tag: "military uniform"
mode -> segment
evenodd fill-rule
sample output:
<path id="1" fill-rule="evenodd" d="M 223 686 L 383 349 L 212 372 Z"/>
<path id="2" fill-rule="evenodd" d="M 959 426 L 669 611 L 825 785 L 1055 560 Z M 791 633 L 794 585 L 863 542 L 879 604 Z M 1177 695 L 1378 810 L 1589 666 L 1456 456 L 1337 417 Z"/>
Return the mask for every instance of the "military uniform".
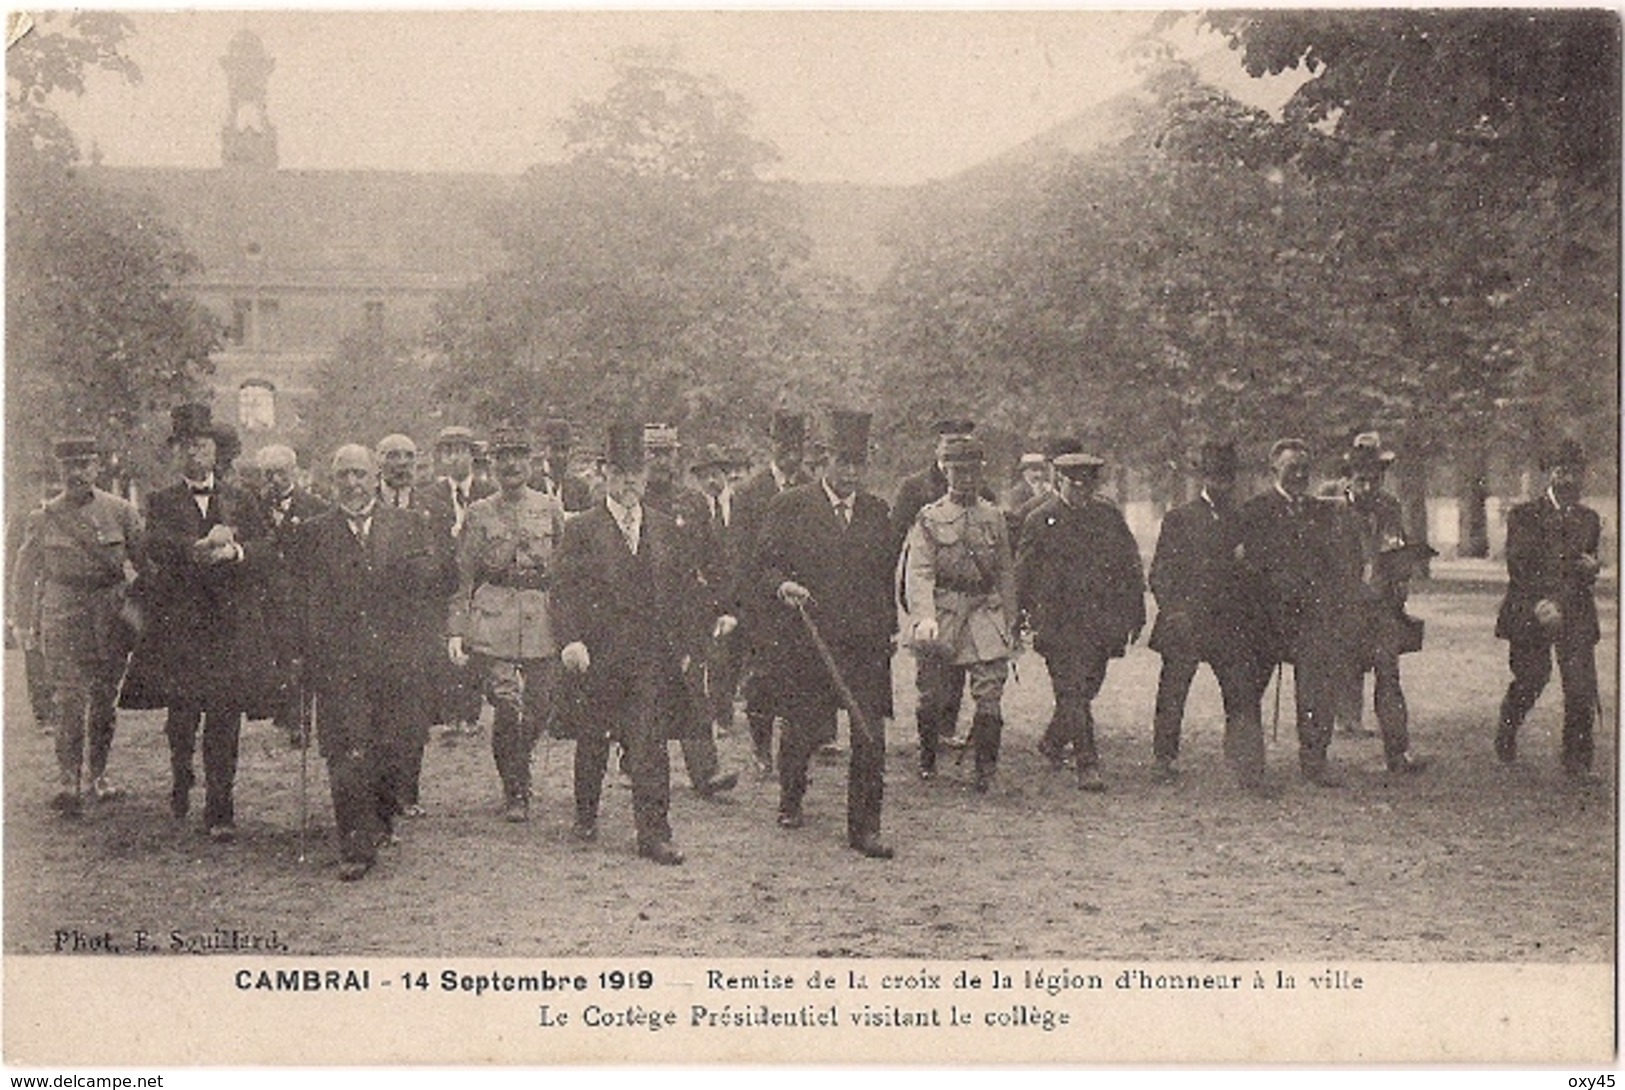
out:
<path id="1" fill-rule="evenodd" d="M 530 760 L 534 744 L 547 718 L 558 669 L 557 651 L 549 616 L 549 589 L 553 556 L 563 531 L 565 511 L 555 498 L 526 487 L 516 500 L 499 493 L 470 504 L 458 549 L 459 589 L 450 607 L 449 634 L 463 639 L 484 679 L 485 694 L 495 709 L 492 740 L 493 755 L 508 804 L 523 807 L 531 792 Z"/>
<path id="2" fill-rule="evenodd" d="M 133 635 L 120 619 L 124 595 L 136 572 L 131 558 L 144 529 L 134 504 L 95 488 L 86 501 L 60 494 L 29 516 L 14 578 L 14 594 L 40 580 L 39 628 L 41 652 L 56 706 L 55 742 L 62 788 L 58 805 L 78 806 L 81 765 L 87 765 L 91 782 L 101 791 L 116 721 L 115 700 Z"/>
<path id="3" fill-rule="evenodd" d="M 975 496 L 967 506 L 948 495 L 922 507 L 910 532 L 901 561 L 909 611 L 908 633 L 922 620 L 934 620 L 938 630 L 936 640 L 915 642 L 915 650 L 927 680 L 917 714 L 921 775 L 933 773 L 938 739 L 955 727 L 949 716 L 968 677 L 975 708 L 972 730 L 978 790 L 984 790 L 998 758 L 1003 721 L 1001 703 L 1016 622 L 1016 593 L 1012 555 L 1003 513 Z"/>

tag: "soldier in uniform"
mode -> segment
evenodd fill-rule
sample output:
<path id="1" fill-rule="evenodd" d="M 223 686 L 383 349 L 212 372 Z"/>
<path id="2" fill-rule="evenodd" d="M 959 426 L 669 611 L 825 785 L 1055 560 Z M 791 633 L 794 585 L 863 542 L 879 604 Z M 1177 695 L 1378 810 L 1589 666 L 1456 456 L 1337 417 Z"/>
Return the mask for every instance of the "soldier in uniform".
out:
<path id="1" fill-rule="evenodd" d="M 772 499 L 786 490 L 812 481 L 804 466 L 806 447 L 806 419 L 803 414 L 775 411 L 769 429 L 772 452 L 768 464 L 738 487 L 734 495 L 733 520 L 742 545 L 731 584 L 735 589 L 734 615 L 740 620 L 741 644 L 745 651 L 743 687 L 747 720 L 752 740 L 753 756 L 760 776 L 771 776 L 774 765 L 773 746 L 774 724 L 779 715 L 773 693 L 766 686 L 757 667 L 756 619 L 766 611 L 771 614 L 774 602 L 757 598 L 755 590 L 754 556 L 765 510 Z"/>
<path id="2" fill-rule="evenodd" d="M 819 481 L 789 489 L 771 500 L 764 515 L 753 567 L 764 609 L 752 621 L 760 625 L 756 646 L 764 684 L 768 685 L 785 724 L 779 757 L 779 826 L 800 829 L 812 752 L 834 737 L 841 696 L 798 611 L 804 608 L 818 628 L 855 701 L 866 714 L 868 727 L 852 722 L 847 811 L 848 845 L 866 857 L 890 859 L 894 851 L 879 839 L 884 767 L 884 718 L 891 714 L 891 640 L 897 623 L 892 589 L 896 548 L 885 502 L 860 487 L 868 459 L 870 414 L 840 411 L 832 413 L 830 458 Z"/>
<path id="3" fill-rule="evenodd" d="M 1354 607 L 1346 617 L 1353 630 L 1348 641 L 1350 655 L 1341 665 L 1343 675 L 1337 685 L 1336 718 L 1357 729 L 1362 714 L 1364 673 L 1375 673 L 1373 703 L 1383 741 L 1386 764 L 1390 772 L 1415 773 L 1427 768 L 1428 759 L 1410 754 L 1407 707 L 1400 679 L 1400 657 L 1406 649 L 1411 622 L 1405 613 L 1408 584 L 1419 554 L 1432 551 L 1411 542 L 1405 530 L 1400 502 L 1381 488 L 1385 473 L 1395 454 L 1382 448 L 1378 433 L 1358 434 L 1344 457 L 1344 491 L 1340 499 L 1350 531 L 1357 537 L 1362 568 Z"/>
<path id="4" fill-rule="evenodd" d="M 1345 782 L 1328 760 L 1338 681 L 1352 654 L 1348 616 L 1353 607 L 1359 582 L 1360 560 L 1357 538 L 1349 532 L 1338 502 L 1310 495 L 1310 452 L 1302 439 L 1284 438 L 1273 444 L 1269 459 L 1275 479 L 1272 487 L 1246 501 L 1240 513 L 1242 554 L 1255 597 L 1264 606 L 1256 654 L 1266 668 L 1258 678 L 1260 696 L 1276 663 L 1293 663 L 1300 772 L 1308 782 L 1333 789 Z"/>
<path id="5" fill-rule="evenodd" d="M 40 585 L 39 612 L 40 646 L 55 705 L 55 744 L 60 776 L 52 805 L 67 815 L 80 813 L 85 770 L 96 799 L 111 799 L 119 793 L 105 775 L 116 722 L 115 699 L 132 638 L 120 614 L 125 594 L 136 573 L 132 559 L 144 532 L 141 517 L 132 503 L 95 487 L 101 455 L 94 437 L 66 437 L 52 444 L 65 490 L 28 516 L 13 578 L 12 600 Z"/>
<path id="6" fill-rule="evenodd" d="M 977 495 L 986 458 L 981 443 L 972 436 L 959 436 L 945 444 L 940 457 L 949 483 L 947 495 L 921 508 L 902 555 L 903 579 L 910 611 L 907 627 L 923 675 L 930 678 L 930 688 L 922 693 L 917 716 L 920 776 L 928 779 L 935 776 L 938 738 L 954 728 L 946 713 L 968 678 L 975 707 L 971 733 L 975 762 L 974 789 L 986 792 L 997 765 L 1003 724 L 1001 699 L 1014 641 L 1017 603 L 1012 554 L 1003 513 Z"/>
<path id="7" fill-rule="evenodd" d="M 32 566 L 31 578 L 22 581 L 17 575 L 21 544 L 25 540 L 28 518 L 61 490 L 54 474 L 40 466 L 30 471 L 25 501 L 30 505 L 15 516 L 6 530 L 6 566 L 8 647 L 17 646 L 23 650 L 26 682 L 31 712 L 37 728 L 41 734 L 51 734 L 54 715 L 54 696 L 39 642 L 39 613 L 43 589 L 43 576 L 37 563 Z"/>
<path id="8" fill-rule="evenodd" d="M 527 439 L 513 430 L 494 434 L 489 445 L 500 492 L 472 502 L 458 547 L 459 588 L 451 607 L 447 647 L 450 660 L 461 669 L 470 665 L 484 680 L 485 693 L 495 709 L 491 750 L 504 791 L 504 818 L 513 822 L 528 821 L 533 747 L 547 718 L 558 667 L 547 599 L 554 558 L 566 516 L 557 498 L 529 488 L 531 447 Z"/>
<path id="9" fill-rule="evenodd" d="M 1595 647 L 1601 636 L 1593 589 L 1600 567 L 1601 522 L 1597 513 L 1580 501 L 1586 463 L 1580 443 L 1564 438 L 1541 459 L 1548 476 L 1548 489 L 1539 497 L 1513 506 L 1508 514 L 1506 556 L 1509 580 L 1496 625 L 1495 636 L 1508 641 L 1512 679 L 1501 706 L 1494 750 L 1503 764 L 1516 761 L 1517 731 L 1550 678 L 1555 651 L 1563 694 L 1564 712 L 1561 759 L 1564 773 L 1578 781 L 1589 781 L 1594 752 L 1593 729 L 1599 699 Z"/>
<path id="10" fill-rule="evenodd" d="M 1265 779 L 1265 749 L 1259 705 L 1260 676 L 1269 666 L 1256 660 L 1251 635 L 1258 623 L 1246 574 L 1236 555 L 1241 542 L 1241 526 L 1233 497 L 1239 465 L 1235 446 L 1229 442 L 1204 442 L 1195 467 L 1201 478 L 1201 491 L 1197 499 L 1169 511 L 1163 519 L 1148 579 L 1159 609 L 1148 644 L 1163 657 L 1154 712 L 1153 749 L 1156 777 L 1164 783 L 1176 780 L 1182 719 L 1188 692 L 1200 663 L 1208 663 L 1220 687 L 1225 717 L 1224 751 L 1244 790 L 1267 795 L 1275 792 Z"/>
<path id="11" fill-rule="evenodd" d="M 1057 769 L 1069 744 L 1073 747 L 1079 789 L 1098 792 L 1106 788 L 1099 767 L 1091 703 L 1102 686 L 1110 659 L 1121 656 L 1145 624 L 1144 581 L 1137 544 L 1117 507 L 1095 496 L 1103 460 L 1090 454 L 1076 453 L 1056 457 L 1058 492 L 1054 502 L 1041 505 L 1025 522 L 1018 548 L 1016 568 L 1019 601 L 1034 631 L 1034 649 L 1046 659 L 1055 696 L 1055 715 L 1038 748 Z"/>
<path id="12" fill-rule="evenodd" d="M 375 457 L 363 446 L 352 444 L 338 448 L 332 462 L 336 506 L 304 525 L 297 539 L 297 566 L 305 581 L 302 669 L 314 694 L 319 749 L 327 764 L 341 854 L 340 880 L 358 880 L 376 863 L 378 846 L 389 841 L 408 762 L 401 751 L 418 746 L 421 709 L 430 697 L 430 668 L 440 655 L 438 632 L 422 625 L 425 609 L 445 606 L 456 579 L 448 556 L 434 539 L 436 531 L 425 518 L 377 500 Z"/>
<path id="13" fill-rule="evenodd" d="M 273 720 L 295 746 L 303 743 L 296 664 L 302 623 L 299 613 L 304 604 L 301 577 L 294 567 L 297 537 L 303 525 L 329 508 L 329 504 L 297 483 L 300 476 L 296 452 L 285 445 L 273 444 L 260 449 L 255 457 L 262 476 L 262 494 L 268 558 L 263 571 L 262 621 L 279 687 L 279 697 L 274 707 Z"/>
<path id="14" fill-rule="evenodd" d="M 611 429 L 605 455 L 606 490 L 603 502 L 567 521 L 558 555 L 552 603 L 555 631 L 570 693 L 561 699 L 558 730 L 576 739 L 574 774 L 576 817 L 573 834 L 583 842 L 596 838 L 599 802 L 612 738 L 624 747 L 632 792 L 639 855 L 661 865 L 682 864 L 684 855 L 674 846 L 669 822 L 670 778 L 668 739 L 686 734 L 704 708 L 694 706 L 687 672 L 703 668 L 689 653 L 707 622 L 690 553 L 672 519 L 641 502 L 648 480 L 641 426 L 623 423 Z"/>

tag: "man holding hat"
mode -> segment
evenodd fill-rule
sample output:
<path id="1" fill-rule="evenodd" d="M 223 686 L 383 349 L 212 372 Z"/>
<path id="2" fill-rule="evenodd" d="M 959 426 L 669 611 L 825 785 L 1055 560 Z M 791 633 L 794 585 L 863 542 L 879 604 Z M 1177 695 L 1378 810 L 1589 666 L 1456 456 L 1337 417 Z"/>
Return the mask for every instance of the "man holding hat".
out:
<path id="1" fill-rule="evenodd" d="M 1003 722 L 1001 698 L 1014 644 L 1017 604 L 1012 555 L 1004 515 L 978 495 L 986 458 L 980 441 L 969 435 L 955 437 L 944 445 L 940 458 L 948 481 L 947 494 L 921 508 L 902 554 L 902 577 L 911 611 L 905 628 L 918 660 L 922 695 L 917 714 L 920 776 L 927 779 L 934 777 L 939 737 L 954 730 L 947 713 L 969 678 L 975 710 L 971 732 L 975 763 L 974 790 L 987 791 L 998 761 Z"/>
<path id="2" fill-rule="evenodd" d="M 1495 636 L 1509 641 L 1509 662 L 1512 678 L 1501 707 L 1494 751 L 1504 764 L 1516 761 L 1517 731 L 1549 680 L 1555 651 L 1563 694 L 1564 712 L 1561 761 L 1565 774 L 1578 781 L 1590 780 L 1594 752 L 1593 727 L 1599 699 L 1595 648 L 1601 636 L 1593 589 L 1600 567 L 1600 517 L 1580 501 L 1587 461 L 1578 441 L 1564 438 L 1542 458 L 1542 467 L 1548 474 L 1548 487 L 1542 496 L 1513 506 L 1508 513 L 1506 556 L 1509 580 L 1496 625 Z"/>
<path id="3" fill-rule="evenodd" d="M 642 502 L 648 479 L 641 425 L 621 422 L 611 429 L 605 451 L 605 499 L 566 522 L 556 563 L 552 599 L 554 630 L 565 672 L 555 729 L 575 737 L 575 837 L 586 842 L 596 838 L 599 803 L 612 738 L 623 747 L 630 776 L 639 855 L 661 865 L 682 864 L 684 856 L 673 844 L 669 822 L 670 772 L 667 740 L 687 734 L 704 709 L 693 705 L 688 673 L 704 669 L 691 653 L 708 623 L 691 554 L 672 519 Z"/>
<path id="4" fill-rule="evenodd" d="M 774 767 L 773 744 L 774 722 L 779 717 L 773 694 L 757 668 L 757 617 L 773 614 L 775 603 L 756 597 L 755 548 L 768 504 L 780 493 L 811 481 L 804 467 L 808 423 L 804 415 L 781 410 L 772 415 L 769 432 L 772 449 L 769 463 L 735 490 L 732 517 L 741 546 L 731 584 L 736 589 L 735 616 L 739 619 L 741 645 L 745 651 L 744 684 L 745 708 L 758 774 L 770 776 Z"/>
<path id="5" fill-rule="evenodd" d="M 1236 556 L 1241 540 L 1241 526 L 1233 499 L 1239 464 L 1233 442 L 1204 442 L 1195 465 L 1203 486 L 1197 499 L 1172 509 L 1163 518 L 1148 580 L 1159 610 L 1147 645 L 1163 657 L 1154 712 L 1153 747 L 1156 777 L 1164 783 L 1176 780 L 1182 719 L 1189 688 L 1201 663 L 1208 663 L 1219 685 L 1225 716 L 1224 752 L 1244 790 L 1267 794 L 1273 789 L 1265 781 L 1265 749 L 1258 698 L 1261 676 L 1270 666 L 1255 659 L 1252 633 L 1258 626 L 1246 573 Z"/>
<path id="6" fill-rule="evenodd" d="M 111 799 L 119 793 L 105 775 L 116 721 L 115 699 L 132 638 L 119 617 L 124 596 L 136 573 L 133 560 L 144 530 L 140 514 L 131 503 L 94 486 L 101 464 L 99 444 L 93 437 L 61 437 L 52 445 L 65 489 L 28 516 L 11 586 L 12 601 L 18 601 L 39 582 L 39 635 L 46 676 L 55 704 L 55 743 L 60 775 L 52 805 L 69 816 L 80 813 L 86 765 L 91 789 L 97 799 Z"/>
<path id="7" fill-rule="evenodd" d="M 1378 432 L 1359 433 L 1344 456 L 1343 512 L 1358 539 L 1361 573 L 1347 621 L 1351 626 L 1347 659 L 1340 664 L 1343 675 L 1337 684 L 1336 717 L 1357 732 L 1363 699 L 1364 674 L 1369 670 L 1375 674 L 1374 705 L 1383 741 L 1386 764 L 1390 772 L 1411 773 L 1422 771 L 1430 762 L 1409 752 L 1408 711 L 1400 679 L 1400 657 L 1408 648 L 1414 622 L 1405 613 L 1409 580 L 1419 559 L 1435 554 L 1428 546 L 1412 542 L 1405 529 L 1400 501 L 1382 489 L 1385 474 L 1396 455 L 1382 447 Z"/>
<path id="8" fill-rule="evenodd" d="M 1072 746 L 1079 789 L 1094 792 L 1106 789 L 1100 771 L 1091 704 L 1102 686 L 1110 659 L 1121 656 L 1145 624 L 1144 579 L 1137 545 L 1119 509 L 1095 496 L 1103 459 L 1087 453 L 1067 453 L 1055 458 L 1058 492 L 1054 502 L 1039 506 L 1023 526 L 1016 565 L 1019 601 L 1034 631 L 1034 649 L 1046 659 L 1055 695 L 1055 713 L 1038 749 L 1058 768 L 1068 745 Z"/>
<path id="9" fill-rule="evenodd" d="M 504 792 L 504 818 L 515 823 L 528 820 L 531 789 L 530 763 L 534 745 L 547 718 L 558 667 L 548 605 L 554 557 L 562 533 L 566 514 L 556 498 L 527 486 L 532 471 L 530 442 L 516 430 L 504 429 L 491 436 L 490 451 L 499 492 L 470 503 L 457 551 L 459 582 L 450 610 L 447 645 L 449 659 L 459 670 L 472 666 L 494 708 L 492 751 Z"/>
<path id="10" fill-rule="evenodd" d="M 254 575 L 267 561 L 265 512 L 257 498 L 221 479 L 226 463 L 221 459 L 237 447 L 234 430 L 213 424 L 208 405 L 187 403 L 172 410 L 171 445 L 181 481 L 150 494 L 147 501 L 148 623 L 135 657 L 151 659 L 150 673 L 168 709 L 165 726 L 172 766 L 171 812 L 178 820 L 188 814 L 196 740 L 201 728 L 206 794 L 204 824 L 212 840 L 229 841 L 235 838 L 234 784 L 241 722 L 245 708 L 266 703 L 278 680 L 266 669 L 262 678 L 254 667 L 267 665 L 257 657 L 239 653 L 240 640 L 259 637 L 243 620 L 260 591 Z M 132 663 L 132 675 L 144 672 Z"/>
<path id="11" fill-rule="evenodd" d="M 801 828 L 811 754 L 834 737 L 841 692 L 811 636 L 805 617 L 815 624 L 843 680 L 864 715 L 852 720 L 847 807 L 847 838 L 851 848 L 868 857 L 890 859 L 893 850 L 879 839 L 884 767 L 884 719 L 891 715 L 891 640 L 896 624 L 892 585 L 896 545 L 884 501 L 861 488 L 869 456 L 870 413 L 832 411 L 830 457 L 819 481 L 787 490 L 768 504 L 753 561 L 759 599 L 764 599 L 756 642 L 763 682 L 769 686 L 785 725 L 779 756 L 779 826 L 789 829 Z"/>

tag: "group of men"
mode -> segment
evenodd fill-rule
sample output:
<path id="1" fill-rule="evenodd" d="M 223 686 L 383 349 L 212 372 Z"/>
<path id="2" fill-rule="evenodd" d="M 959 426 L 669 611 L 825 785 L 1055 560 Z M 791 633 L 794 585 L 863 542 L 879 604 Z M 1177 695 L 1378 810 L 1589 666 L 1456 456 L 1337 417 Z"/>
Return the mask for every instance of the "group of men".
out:
<path id="1" fill-rule="evenodd" d="M 116 707 L 165 707 L 173 816 L 188 816 L 201 733 L 207 835 L 232 840 L 238 736 L 244 717 L 273 718 L 326 759 L 344 879 L 364 876 L 401 818 L 421 816 L 420 771 L 433 723 L 454 743 L 493 705 L 492 750 L 508 821 L 529 819 L 532 752 L 542 729 L 575 741 L 573 836 L 594 842 L 603 784 L 615 750 L 631 783 L 637 853 L 661 865 L 684 861 L 671 830 L 669 740 L 678 739 L 694 791 L 716 799 L 737 785 L 716 751 L 740 688 L 759 772 L 779 779 L 778 825 L 801 829 L 811 758 L 835 738 L 841 709 L 849 722 L 847 844 L 866 857 L 893 857 L 880 832 L 893 648 L 908 647 L 917 661 L 919 775 L 934 779 L 943 746 L 969 748 L 978 793 L 994 783 L 1003 734 L 1002 688 L 1026 641 L 1048 666 L 1056 708 L 1037 748 L 1056 769 L 1072 764 L 1080 790 L 1105 790 L 1092 707 L 1112 660 L 1137 639 L 1147 619 L 1140 552 L 1120 510 L 1098 494 L 1104 461 L 1070 439 L 1023 458 L 1018 488 L 1001 507 L 986 481 L 987 453 L 968 419 L 942 421 L 930 465 L 903 480 L 891 505 L 864 487 L 871 446 L 868 413 L 831 411 L 816 443 L 807 416 L 775 413 L 768 464 L 745 478 L 737 454 L 706 446 L 685 466 L 675 428 L 626 422 L 609 427 L 592 484 L 568 471 L 568 426 L 550 421 L 545 458 L 518 429 L 500 428 L 486 445 L 488 475 L 475 473 L 476 438 L 468 428 L 443 428 L 435 443 L 436 480 L 423 482 L 415 444 L 403 434 L 333 453 L 326 499 L 301 486 L 294 452 L 278 445 L 258 451 L 256 490 L 227 480 L 238 440 L 199 404 L 172 412 L 177 481 L 148 495 L 145 512 L 94 486 L 101 456 L 94 439 L 69 436 L 54 445 L 63 491 L 29 516 L 12 581 L 12 626 L 37 641 L 52 694 L 60 779 L 52 804 L 69 813 L 119 792 L 106 775 Z M 1225 708 L 1224 752 L 1246 792 L 1278 794 L 1266 770 L 1261 703 L 1282 663 L 1294 665 L 1300 771 L 1312 785 L 1342 783 L 1327 754 L 1335 723 L 1359 721 L 1364 673 L 1375 673 L 1375 708 L 1389 770 L 1406 775 L 1427 765 L 1411 754 L 1399 656 L 1420 646 L 1421 625 L 1404 612 L 1409 577 L 1431 551 L 1412 540 L 1382 478 L 1393 456 L 1369 433 L 1344 453 L 1342 480 L 1331 496 L 1311 496 L 1308 444 L 1283 438 L 1270 449 L 1271 486 L 1241 503 L 1235 445 L 1210 441 L 1193 464 L 1201 492 L 1165 515 L 1148 577 L 1159 610 L 1148 645 L 1162 656 L 1151 742 L 1158 780 L 1176 780 L 1185 697 L 1202 662 L 1215 672 Z M 1510 642 L 1512 674 L 1494 749 L 1513 761 L 1518 727 L 1548 678 L 1554 649 L 1565 689 L 1564 769 L 1589 775 L 1596 700 L 1598 517 L 1578 501 L 1584 455 L 1565 441 L 1548 458 L 1549 490 L 1509 514 L 1509 585 L 1496 633 Z M 955 739 L 965 687 L 975 705 L 967 738 Z"/>

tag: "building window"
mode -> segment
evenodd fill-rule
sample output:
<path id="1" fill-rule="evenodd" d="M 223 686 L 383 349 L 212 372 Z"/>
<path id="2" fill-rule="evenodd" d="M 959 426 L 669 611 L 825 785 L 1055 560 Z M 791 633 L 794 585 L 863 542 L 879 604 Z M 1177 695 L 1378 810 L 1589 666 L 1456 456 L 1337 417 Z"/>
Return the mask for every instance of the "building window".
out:
<path id="1" fill-rule="evenodd" d="M 256 348 L 269 348 L 275 346 L 278 340 L 279 305 L 277 299 L 261 298 L 256 303 L 255 324 L 253 343 Z"/>
<path id="2" fill-rule="evenodd" d="M 239 299 L 233 300 L 231 318 L 226 331 L 227 342 L 234 346 L 242 346 L 247 343 L 251 326 L 253 305 L 251 300 Z"/>
<path id="3" fill-rule="evenodd" d="M 363 303 L 364 329 L 371 333 L 382 333 L 384 325 L 384 302 L 375 300 L 370 300 Z"/>
<path id="4" fill-rule="evenodd" d="M 244 431 L 264 431 L 274 429 L 276 425 L 274 387 L 266 380 L 250 379 L 240 387 L 238 398 L 238 424 Z"/>

